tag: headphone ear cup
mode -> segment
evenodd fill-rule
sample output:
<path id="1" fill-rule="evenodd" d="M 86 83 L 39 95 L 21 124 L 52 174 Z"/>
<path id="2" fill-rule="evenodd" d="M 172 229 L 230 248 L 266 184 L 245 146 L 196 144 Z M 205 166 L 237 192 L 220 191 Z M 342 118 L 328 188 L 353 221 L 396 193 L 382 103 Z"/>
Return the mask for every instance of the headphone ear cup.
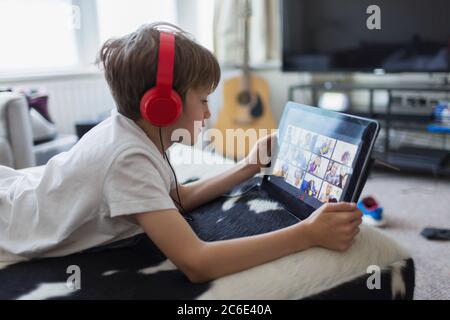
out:
<path id="1" fill-rule="evenodd" d="M 164 127 L 173 124 L 181 115 L 183 107 L 181 98 L 177 92 L 171 89 L 170 96 L 165 95 L 156 87 L 147 91 L 142 98 L 140 104 L 140 108 L 141 114 L 145 120 L 149 121 L 152 124 L 159 127 Z"/>
<path id="2" fill-rule="evenodd" d="M 175 111 L 174 109 L 175 119 L 172 121 L 175 122 L 180 117 L 183 110 L 183 102 L 181 97 L 176 91 L 172 89 L 171 92 L 171 98 L 174 103 L 174 105 Z"/>

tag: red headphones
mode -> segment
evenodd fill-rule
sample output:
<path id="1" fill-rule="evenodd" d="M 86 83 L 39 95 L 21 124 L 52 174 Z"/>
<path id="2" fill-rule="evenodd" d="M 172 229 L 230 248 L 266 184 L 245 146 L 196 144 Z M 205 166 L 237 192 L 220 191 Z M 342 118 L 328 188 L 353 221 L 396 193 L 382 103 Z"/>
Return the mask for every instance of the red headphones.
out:
<path id="1" fill-rule="evenodd" d="M 175 38 L 174 34 L 165 32 L 160 32 L 160 43 L 159 47 L 157 71 L 156 86 L 145 92 L 140 102 L 140 110 L 142 117 L 154 125 L 160 127 L 164 127 L 174 123 L 178 119 L 182 112 L 183 105 L 182 100 L 178 93 L 172 89 L 175 49 Z"/>

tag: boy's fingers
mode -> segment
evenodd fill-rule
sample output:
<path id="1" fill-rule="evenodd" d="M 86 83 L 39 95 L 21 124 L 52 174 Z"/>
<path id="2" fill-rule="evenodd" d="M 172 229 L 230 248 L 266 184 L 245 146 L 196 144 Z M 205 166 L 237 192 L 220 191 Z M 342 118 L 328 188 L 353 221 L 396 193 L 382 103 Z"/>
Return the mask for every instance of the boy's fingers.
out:
<path id="1" fill-rule="evenodd" d="M 352 234 L 352 238 L 353 238 L 357 236 L 359 234 L 360 230 L 359 228 L 355 228 Z M 354 239 L 353 240 L 354 242 Z"/>
<path id="2" fill-rule="evenodd" d="M 362 222 L 362 218 L 358 218 L 353 220 L 350 222 L 353 228 L 354 226 L 355 228 L 359 226 Z"/>
<path id="3" fill-rule="evenodd" d="M 359 210 L 353 210 L 349 211 L 341 212 L 338 213 L 344 222 L 348 223 L 352 223 L 355 222 L 355 223 L 360 220 L 362 221 L 362 218 Z"/>
<path id="4" fill-rule="evenodd" d="M 360 218 L 364 217 L 363 216 L 363 212 L 359 209 L 355 210 L 357 211 L 357 216 Z"/>
<path id="5" fill-rule="evenodd" d="M 331 212 L 332 211 L 348 211 L 346 212 L 352 211 L 356 209 L 356 204 L 354 203 L 342 202 L 338 202 L 340 203 L 327 203 L 325 209 L 325 211 Z"/>
<path id="6" fill-rule="evenodd" d="M 354 209 L 356 210 L 351 211 L 352 216 L 352 220 L 361 220 L 363 215 L 362 211 L 358 209 Z"/>

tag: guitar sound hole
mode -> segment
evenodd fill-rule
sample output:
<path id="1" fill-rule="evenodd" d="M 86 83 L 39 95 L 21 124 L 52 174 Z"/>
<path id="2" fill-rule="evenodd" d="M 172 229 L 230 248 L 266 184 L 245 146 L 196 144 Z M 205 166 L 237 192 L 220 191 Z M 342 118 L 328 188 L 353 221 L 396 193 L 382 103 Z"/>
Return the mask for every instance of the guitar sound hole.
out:
<path id="1" fill-rule="evenodd" d="M 250 103 L 251 99 L 251 97 L 250 92 L 246 91 L 242 91 L 244 92 L 239 93 L 238 98 L 237 96 L 238 103 L 242 105 L 246 105 Z"/>

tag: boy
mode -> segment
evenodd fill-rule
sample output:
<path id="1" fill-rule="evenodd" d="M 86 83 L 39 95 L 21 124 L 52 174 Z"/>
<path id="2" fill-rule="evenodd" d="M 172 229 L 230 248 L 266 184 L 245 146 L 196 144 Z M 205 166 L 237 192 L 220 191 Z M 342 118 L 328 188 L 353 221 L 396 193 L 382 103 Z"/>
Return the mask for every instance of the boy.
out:
<path id="1" fill-rule="evenodd" d="M 265 234 L 237 239 L 207 243 L 200 240 L 180 213 L 178 208 L 189 211 L 217 197 L 258 172 L 262 166 L 257 161 L 258 148 L 268 148 L 270 137 L 261 140 L 246 159 L 227 172 L 212 178 L 182 186 L 176 184 L 164 152 L 172 144 L 171 135 L 176 129 L 186 129 L 193 138 L 188 144 L 194 144 L 199 132 L 193 122 L 210 118 L 207 97 L 217 86 L 220 76 L 220 68 L 215 58 L 209 51 L 190 40 L 182 30 L 168 24 L 146 25 L 126 36 L 105 42 L 99 54 L 110 89 L 117 105 L 111 116 L 88 133 L 70 151 L 52 158 L 45 167 L 42 177 L 31 176 L 0 166 L 0 248 L 7 252 L 28 258 L 66 255 L 129 238 L 144 231 L 167 257 L 193 282 L 203 282 L 246 269 L 313 246 L 320 246 L 335 250 L 347 250 L 359 230 L 361 214 L 354 204 L 343 203 L 322 207 L 308 219 L 288 228 Z M 156 84 L 163 35 L 174 40 L 174 61 L 173 72 L 163 77 L 174 78 L 171 87 L 182 103 L 181 112 L 173 123 L 156 126 L 152 117 L 157 113 L 162 123 L 170 107 L 163 104 L 148 112 L 146 101 L 148 91 Z M 161 29 L 168 30 L 172 36 L 167 36 Z"/>

